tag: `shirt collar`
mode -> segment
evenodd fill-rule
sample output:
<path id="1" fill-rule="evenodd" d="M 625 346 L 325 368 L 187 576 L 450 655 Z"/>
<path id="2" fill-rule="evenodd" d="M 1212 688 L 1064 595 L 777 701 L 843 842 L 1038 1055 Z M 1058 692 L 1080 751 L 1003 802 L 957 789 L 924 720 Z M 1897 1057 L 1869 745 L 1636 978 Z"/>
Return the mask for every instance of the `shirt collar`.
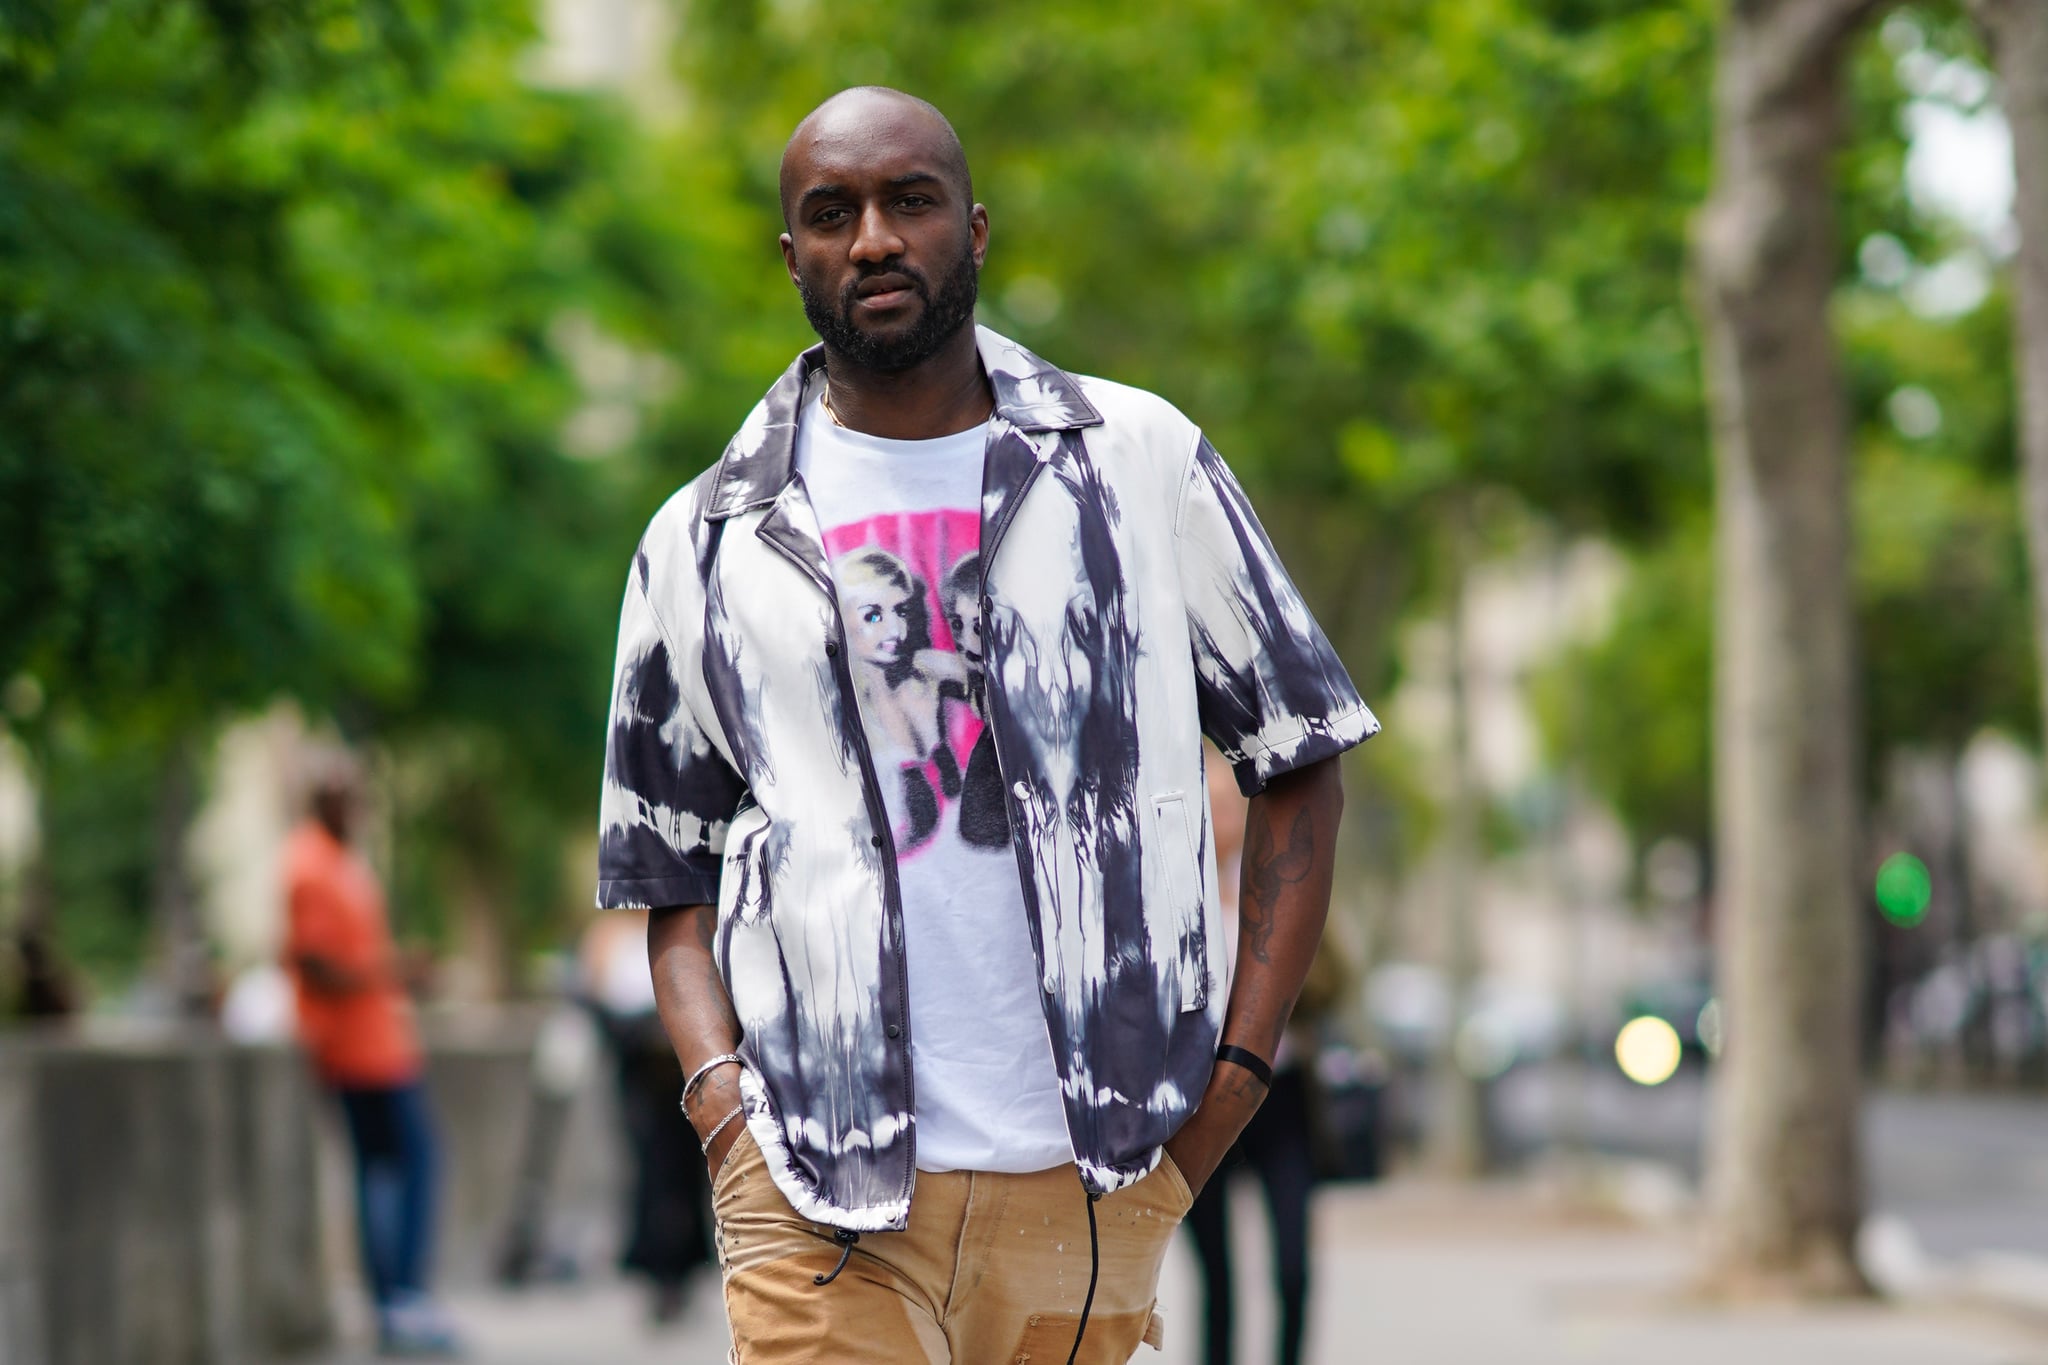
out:
<path id="1" fill-rule="evenodd" d="M 811 380 L 825 367 L 824 349 L 821 344 L 802 352 L 755 407 L 723 452 L 704 514 L 707 519 L 721 519 L 772 503 L 791 478 L 798 421 Z M 994 395 L 995 415 L 1021 432 L 1048 432 L 1100 425 L 1103 420 L 1073 377 L 992 330 L 976 326 L 977 348 Z"/>

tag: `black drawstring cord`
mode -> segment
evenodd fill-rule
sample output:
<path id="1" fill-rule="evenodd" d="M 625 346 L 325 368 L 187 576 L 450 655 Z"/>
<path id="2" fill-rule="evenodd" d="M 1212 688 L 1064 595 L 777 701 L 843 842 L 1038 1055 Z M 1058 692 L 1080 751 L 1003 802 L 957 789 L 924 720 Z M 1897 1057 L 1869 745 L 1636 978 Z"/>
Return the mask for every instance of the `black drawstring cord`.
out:
<path id="1" fill-rule="evenodd" d="M 1087 1207 L 1090 1237 L 1091 1272 L 1089 1284 L 1074 1342 L 1067 1365 L 1075 1365 L 1088 1321 L 1096 1291 L 1099 1272 L 1099 1245 L 1095 1207 L 1102 1196 L 1091 1191 L 1087 1196 Z"/>
<path id="2" fill-rule="evenodd" d="M 841 1244 L 842 1250 L 838 1261 L 832 1271 L 826 1274 L 814 1275 L 814 1283 L 819 1286 L 829 1285 L 837 1277 L 847 1264 L 854 1246 L 860 1239 L 860 1233 L 844 1229 L 838 1229 L 833 1234 L 834 1240 Z"/>

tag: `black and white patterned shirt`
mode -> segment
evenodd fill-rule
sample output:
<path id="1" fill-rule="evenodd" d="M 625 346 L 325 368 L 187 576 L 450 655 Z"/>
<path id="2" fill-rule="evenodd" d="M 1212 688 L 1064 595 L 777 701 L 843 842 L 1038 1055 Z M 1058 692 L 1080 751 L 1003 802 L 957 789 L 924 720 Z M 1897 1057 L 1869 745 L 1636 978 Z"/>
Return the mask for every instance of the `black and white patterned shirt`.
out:
<path id="1" fill-rule="evenodd" d="M 1038 980 L 1076 1163 L 1088 1190 L 1107 1193 L 1144 1177 L 1205 1089 L 1224 1010 L 1222 932 L 1199 741 L 1206 733 L 1230 762 L 1243 791 L 1358 744 L 1379 728 L 1282 566 L 1236 481 L 1198 428 L 1165 401 L 1137 389 L 1065 373 L 987 329 L 978 329 L 979 354 L 996 396 L 984 460 L 978 574 L 987 717 L 1035 957 L 1015 966 Z M 904 1227 L 915 1173 L 915 1113 L 896 835 L 861 720 L 828 550 L 792 457 L 800 412 L 824 381 L 822 347 L 800 356 L 757 406 L 714 467 L 677 493 L 652 520 L 635 559 L 623 610 L 601 813 L 600 906 L 718 906 L 716 955 L 742 1026 L 748 1124 L 781 1190 L 803 1217 L 862 1232 Z"/>

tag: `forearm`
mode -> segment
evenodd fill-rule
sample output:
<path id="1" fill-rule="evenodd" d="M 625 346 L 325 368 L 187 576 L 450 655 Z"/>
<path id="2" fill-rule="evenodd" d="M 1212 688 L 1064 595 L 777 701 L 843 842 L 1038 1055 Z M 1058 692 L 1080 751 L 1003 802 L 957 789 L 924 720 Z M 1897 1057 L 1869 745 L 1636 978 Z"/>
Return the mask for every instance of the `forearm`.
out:
<path id="1" fill-rule="evenodd" d="M 356 962 L 334 955 L 301 953 L 293 961 L 302 985 L 313 994 L 326 997 L 342 997 L 363 993 L 397 976 L 392 964 L 379 960 Z"/>
<path id="2" fill-rule="evenodd" d="M 1249 806 L 1242 866 L 1239 949 L 1221 1040 L 1271 1062 L 1320 942 L 1332 885 L 1335 837 L 1342 806 L 1341 779 L 1335 758 L 1274 780 Z M 1234 1140 L 1265 1098 L 1266 1086 L 1248 1067 L 1221 1061 L 1214 1067 L 1201 1101 L 1166 1149 L 1196 1191 L 1206 1184 Z"/>
<path id="3" fill-rule="evenodd" d="M 1238 952 L 1221 1040 L 1269 1060 L 1275 1055 L 1290 1015 L 1320 945 L 1331 895 L 1337 830 L 1344 802 L 1338 762 L 1332 758 L 1276 779 L 1249 803 L 1240 878 Z"/>
<path id="4" fill-rule="evenodd" d="M 716 925 L 716 907 L 700 905 L 654 911 L 648 923 L 648 949 L 659 1018 L 686 1077 L 693 1075 L 712 1058 L 736 1050 L 743 1034 L 715 960 L 713 948 Z M 684 1107 L 687 1115 L 700 1134 L 707 1133 L 739 1103 L 737 1066 L 715 1068 L 691 1093 Z M 726 1145 L 732 1126 L 720 1134 L 721 1145 Z"/>

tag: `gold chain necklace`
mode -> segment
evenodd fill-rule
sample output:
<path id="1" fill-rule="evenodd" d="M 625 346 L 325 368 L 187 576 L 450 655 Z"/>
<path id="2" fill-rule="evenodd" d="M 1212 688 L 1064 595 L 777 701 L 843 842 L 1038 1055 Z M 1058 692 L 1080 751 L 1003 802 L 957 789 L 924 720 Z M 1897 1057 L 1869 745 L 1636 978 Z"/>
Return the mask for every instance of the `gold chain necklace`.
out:
<path id="1" fill-rule="evenodd" d="M 845 429 L 852 430 L 838 415 L 831 403 L 829 384 L 821 392 L 821 405 L 835 426 Z M 994 406 L 992 399 L 988 416 L 993 416 Z"/>

